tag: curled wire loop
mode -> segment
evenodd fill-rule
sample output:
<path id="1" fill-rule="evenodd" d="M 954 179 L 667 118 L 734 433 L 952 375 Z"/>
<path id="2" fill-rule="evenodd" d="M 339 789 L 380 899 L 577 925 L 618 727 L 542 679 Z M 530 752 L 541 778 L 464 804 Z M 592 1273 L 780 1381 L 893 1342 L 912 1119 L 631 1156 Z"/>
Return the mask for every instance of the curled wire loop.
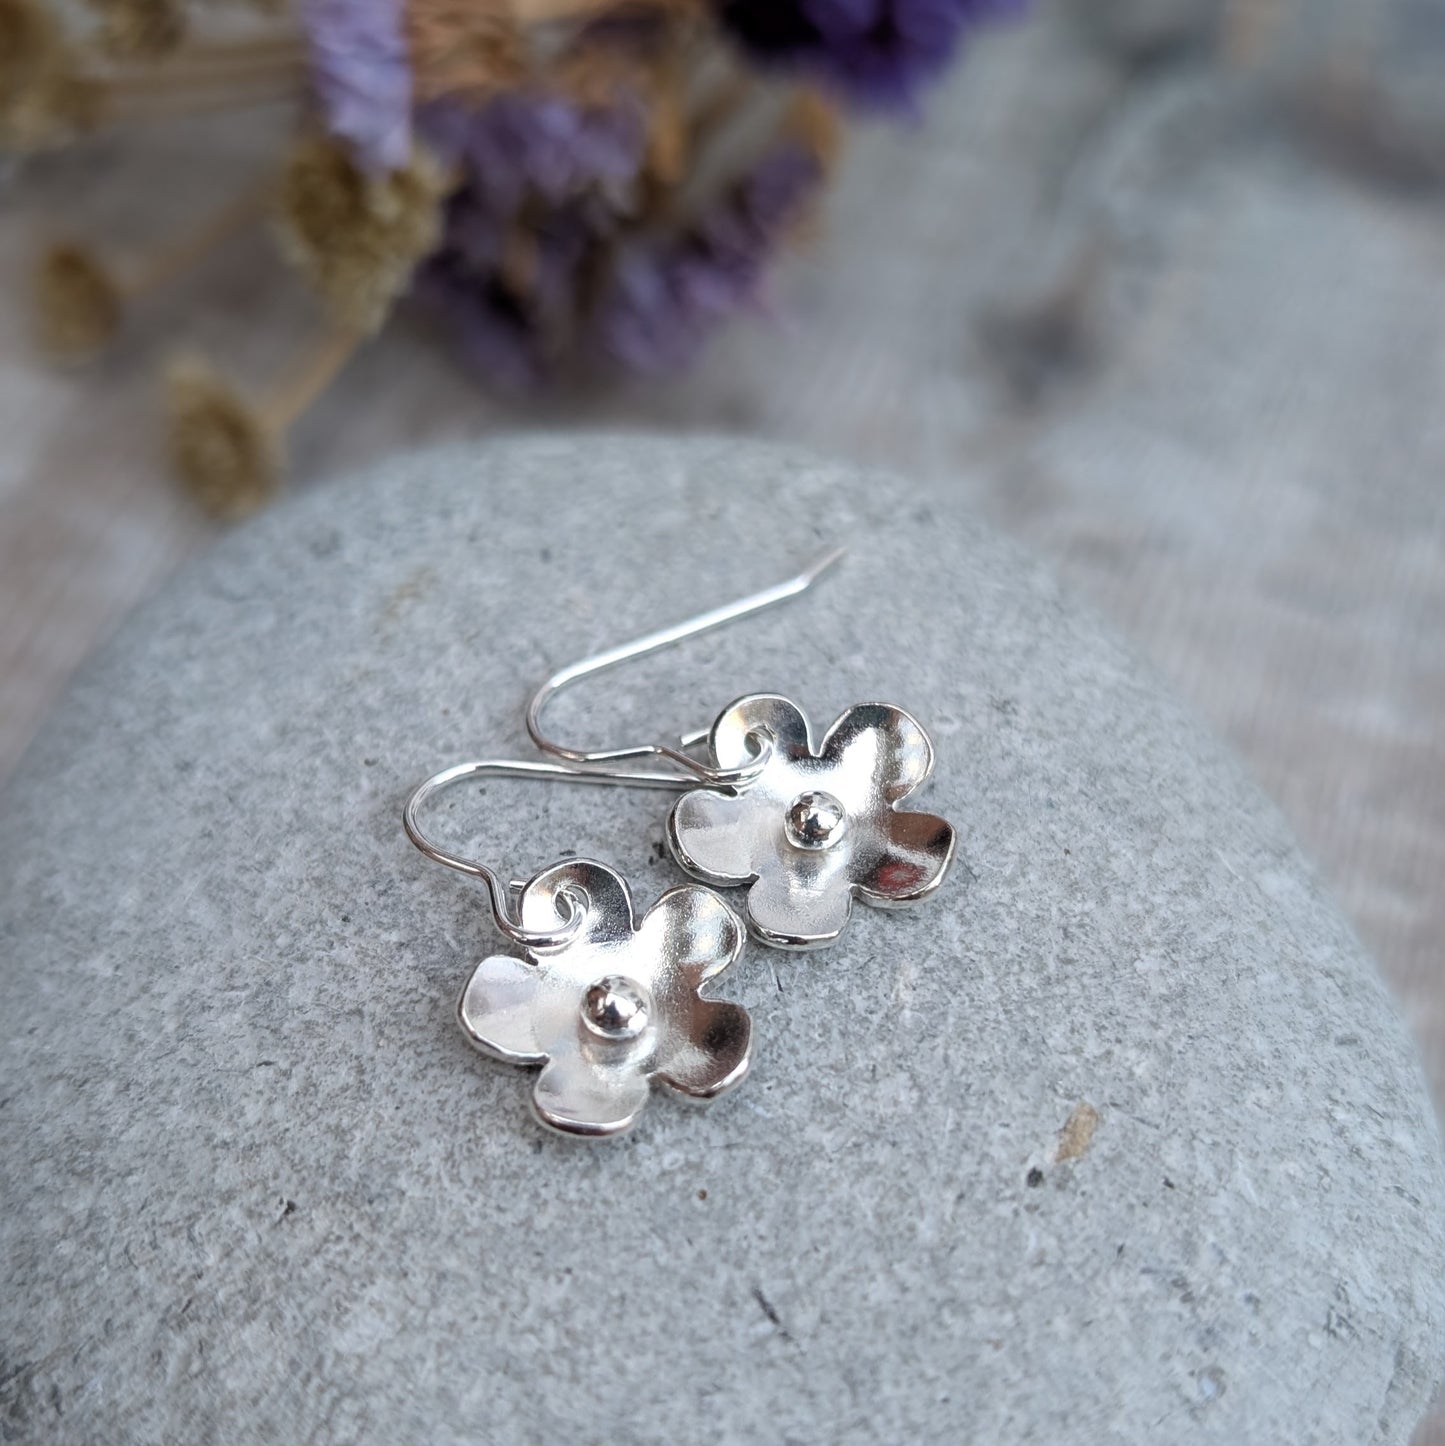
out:
<path id="1" fill-rule="evenodd" d="M 485 882 L 497 927 L 514 941 L 530 949 L 544 950 L 562 947 L 576 934 L 585 913 L 586 901 L 567 891 L 558 896 L 567 899 L 569 911 L 556 930 L 540 931 L 525 929 L 510 897 L 517 884 L 505 885 L 491 867 L 479 860 L 452 852 L 429 837 L 418 822 L 422 809 L 436 794 L 459 782 L 478 777 L 540 778 L 633 787 L 683 790 L 693 785 L 689 779 L 674 772 L 593 768 L 589 769 L 548 762 L 498 759 L 463 762 L 436 773 L 413 790 L 403 809 L 403 825 L 409 839 L 427 858 Z"/>

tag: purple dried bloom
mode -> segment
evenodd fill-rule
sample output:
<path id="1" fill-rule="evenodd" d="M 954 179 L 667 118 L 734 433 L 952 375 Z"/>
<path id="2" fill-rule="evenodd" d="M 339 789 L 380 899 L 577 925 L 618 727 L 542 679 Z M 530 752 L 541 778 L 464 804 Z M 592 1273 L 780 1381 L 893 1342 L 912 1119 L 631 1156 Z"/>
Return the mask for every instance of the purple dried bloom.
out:
<path id="1" fill-rule="evenodd" d="M 439 256 L 425 263 L 414 279 L 413 293 L 422 304 L 446 319 L 455 333 L 463 358 L 504 391 L 525 392 L 538 382 L 545 368 L 536 328 L 523 307 L 495 278 L 488 280 L 457 266 L 453 257 Z"/>
<path id="2" fill-rule="evenodd" d="M 410 159 L 412 84 L 404 32 L 401 0 L 303 0 L 299 11 L 308 46 L 312 83 L 328 132 L 350 143 L 358 164 L 370 172 L 394 171 Z"/>
<path id="3" fill-rule="evenodd" d="M 756 59 L 807 72 L 861 103 L 890 108 L 909 108 L 920 86 L 947 66 L 966 30 L 979 23 L 1020 12 L 1027 0 L 713 0 L 721 22 Z"/>
<path id="4" fill-rule="evenodd" d="M 612 286 L 596 317 L 596 336 L 600 350 L 634 371 L 656 374 L 688 363 L 720 322 L 755 300 L 775 247 L 822 179 L 823 168 L 815 153 L 792 143 L 777 147 L 700 223 L 682 236 L 624 251 L 618 258 Z"/>
<path id="5" fill-rule="evenodd" d="M 465 356 L 491 379 L 514 391 L 540 382 L 560 358 L 576 328 L 591 261 L 614 232 L 645 159 L 645 116 L 638 101 L 625 95 L 610 104 L 589 105 L 549 92 L 519 91 L 503 95 L 474 110 L 449 101 L 430 104 L 418 113 L 417 128 L 432 149 L 463 172 L 463 183 L 449 200 L 443 245 L 418 274 L 415 290 L 420 299 L 431 302 L 456 330 Z M 522 296 L 504 275 L 506 247 L 521 233 L 533 248 L 532 274 Z"/>
<path id="6" fill-rule="evenodd" d="M 444 245 L 418 270 L 413 293 L 447 322 L 456 333 L 464 359 L 506 390 L 523 391 L 537 384 L 551 371 L 576 323 L 587 262 L 599 237 L 611 227 L 584 196 L 553 209 L 528 232 L 535 251 L 534 273 L 525 295 L 519 295 L 505 280 L 503 262 L 509 231 L 508 219 L 493 211 L 470 185 L 449 200 Z"/>
<path id="7" fill-rule="evenodd" d="M 619 191 L 637 176 L 646 147 L 646 118 L 636 98 L 624 97 L 609 105 L 585 106 L 563 95 L 537 91 L 517 91 L 501 95 L 475 111 L 444 101 L 425 106 L 418 118 L 419 130 L 444 159 L 463 165 L 479 201 L 499 212 L 512 213 L 531 195 L 554 205 L 588 190 Z"/>

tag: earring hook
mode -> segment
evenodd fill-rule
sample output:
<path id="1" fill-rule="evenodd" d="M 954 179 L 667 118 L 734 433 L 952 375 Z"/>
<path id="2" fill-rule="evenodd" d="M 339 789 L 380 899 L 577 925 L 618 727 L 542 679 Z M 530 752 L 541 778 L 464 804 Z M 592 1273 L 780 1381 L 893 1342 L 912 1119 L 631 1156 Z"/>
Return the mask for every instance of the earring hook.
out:
<path id="1" fill-rule="evenodd" d="M 541 721 L 544 708 L 557 693 L 578 681 L 769 608 L 806 592 L 823 574 L 844 556 L 845 548 L 837 547 L 791 578 L 763 590 L 575 662 L 551 674 L 534 693 L 526 709 L 526 725 L 531 738 L 541 751 L 575 764 L 587 766 L 645 757 L 661 757 L 682 767 L 709 786 L 730 786 L 748 783 L 761 772 L 773 745 L 760 739 L 757 755 L 749 764 L 733 769 L 717 769 L 668 744 L 652 743 L 619 748 L 587 750 L 568 747 L 543 734 Z M 684 749 L 707 737 L 707 730 L 687 734 L 682 741 Z M 628 779 L 613 774 L 614 781 L 624 782 Z"/>
<path id="2" fill-rule="evenodd" d="M 403 808 L 403 825 L 409 839 L 423 854 L 434 861 L 485 882 L 497 926 L 515 942 L 534 949 L 556 948 L 573 936 L 583 917 L 576 901 L 567 895 L 570 913 L 557 931 L 526 930 L 511 908 L 509 887 L 503 885 L 493 870 L 479 860 L 452 853 L 434 842 L 422 829 L 417 817 L 428 800 L 444 789 L 463 780 L 483 776 L 526 778 L 540 777 L 590 783 L 681 790 L 691 786 L 688 779 L 676 773 L 641 770 L 589 770 L 556 763 L 516 760 L 481 760 L 462 763 L 436 773 L 414 789 Z"/>

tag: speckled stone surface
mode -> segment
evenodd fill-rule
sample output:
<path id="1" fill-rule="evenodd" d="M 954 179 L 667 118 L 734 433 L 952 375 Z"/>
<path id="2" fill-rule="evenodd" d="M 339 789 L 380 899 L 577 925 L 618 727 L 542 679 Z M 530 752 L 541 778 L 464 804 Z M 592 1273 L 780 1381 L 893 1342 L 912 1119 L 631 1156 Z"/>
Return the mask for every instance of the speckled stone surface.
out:
<path id="1" fill-rule="evenodd" d="M 1381 984 L 1267 802 L 1142 668 L 1013 550 L 940 500 L 878 476 L 744 442 L 549 438 L 408 458 L 277 511 L 231 538 L 138 614 L 81 675 L 0 802 L 0 1246 L 0 1425 L 7 1441 L 274 1441 L 1404 1441 L 1445 1358 L 1445 1179 L 1421 1075 Z M 605 679 L 557 705 L 556 730 L 598 743 L 677 734 L 749 689 L 785 690 L 822 723 L 863 698 L 896 701 L 931 727 L 939 766 L 916 801 L 959 826 L 957 873 L 932 903 L 898 915 L 862 909 L 836 949 L 802 957 L 749 949 L 720 991 L 753 1009 L 758 1048 L 751 1078 L 706 1111 L 657 1098 L 631 1137 L 597 1146 L 545 1138 L 526 1113 L 527 1075 L 475 1055 L 454 1023 L 454 1000 L 475 959 L 499 946 L 480 889 L 415 854 L 398 824 L 405 791 L 436 766 L 518 749 L 528 688 L 555 663 L 784 576 L 834 539 L 854 552 L 815 596 Z M 644 905 L 679 877 L 660 851 L 664 797 L 502 781 L 458 801 L 442 822 L 516 875 L 575 849 L 623 866 Z"/>

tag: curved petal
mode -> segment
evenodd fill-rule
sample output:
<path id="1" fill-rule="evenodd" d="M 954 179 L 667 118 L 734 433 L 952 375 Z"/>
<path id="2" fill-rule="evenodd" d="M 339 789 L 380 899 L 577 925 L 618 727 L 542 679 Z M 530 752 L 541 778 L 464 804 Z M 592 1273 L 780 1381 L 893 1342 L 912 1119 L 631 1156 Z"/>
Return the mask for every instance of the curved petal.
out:
<path id="1" fill-rule="evenodd" d="M 794 758 L 811 756 L 813 752 L 811 728 L 801 709 L 790 700 L 779 695 L 753 694 L 739 699 L 727 707 L 714 723 L 710 735 L 711 750 L 719 767 L 729 769 L 742 767 L 756 758 L 756 749 L 749 741 L 749 734 L 761 734 L 772 740 L 775 749 L 785 757 Z"/>
<path id="2" fill-rule="evenodd" d="M 919 901 L 934 892 L 941 884 L 954 854 L 956 843 L 955 831 L 945 820 L 935 815 L 917 812 L 898 812 L 891 817 L 888 844 L 855 880 L 865 902 L 884 907 L 896 907 Z"/>
<path id="3" fill-rule="evenodd" d="M 788 867 L 766 868 L 749 892 L 746 904 L 751 931 L 762 941 L 776 948 L 807 949 L 829 944 L 840 936 L 851 914 L 852 885 L 845 870 L 836 869 L 805 880 Z"/>
<path id="4" fill-rule="evenodd" d="M 631 896 L 625 881 L 616 871 L 596 861 L 585 859 L 570 859 L 545 869 L 527 883 L 520 898 L 519 913 L 523 928 L 540 931 L 554 930 L 567 914 L 558 897 L 564 893 L 580 895 L 585 901 L 585 912 L 577 939 L 600 943 L 629 938 L 633 928 Z"/>
<path id="5" fill-rule="evenodd" d="M 832 725 L 823 741 L 820 757 L 835 766 L 835 789 L 852 810 L 861 807 L 870 796 L 891 804 L 906 796 L 931 774 L 934 752 L 926 732 L 911 715 L 891 704 L 867 703 L 850 708 Z"/>
<path id="6" fill-rule="evenodd" d="M 576 1049 L 552 1057 L 534 1083 L 533 1107 L 541 1122 L 563 1133 L 594 1137 L 616 1134 L 630 1127 L 646 1105 L 650 1090 L 649 1077 L 634 1064 L 600 1066 Z"/>
<path id="7" fill-rule="evenodd" d="M 705 1000 L 694 996 L 688 1019 L 680 1024 L 675 1044 L 658 1066 L 657 1078 L 672 1089 L 696 1099 L 712 1099 L 739 1083 L 746 1074 L 750 1062 L 751 1020 L 748 1011 L 741 1006 L 730 1002 Z"/>
<path id="8" fill-rule="evenodd" d="M 540 967 L 509 956 L 490 956 L 477 965 L 458 1001 L 458 1020 L 474 1046 L 506 1062 L 526 1064 L 540 1063 L 547 1056 L 537 1043 L 535 1030 L 536 1010 L 542 984 Z"/>
<path id="9" fill-rule="evenodd" d="M 683 795 L 675 805 L 668 818 L 667 841 L 675 859 L 682 868 L 715 884 L 727 886 L 748 882 L 755 874 L 752 858 L 753 840 L 748 821 L 754 805 L 747 797 L 719 794 L 703 788 Z"/>
<path id="10" fill-rule="evenodd" d="M 685 886 L 669 890 L 649 909 L 638 928 L 635 947 L 664 962 L 666 970 L 674 972 L 689 994 L 734 963 L 743 946 L 744 928 L 737 914 L 716 892 L 698 886 Z"/>

